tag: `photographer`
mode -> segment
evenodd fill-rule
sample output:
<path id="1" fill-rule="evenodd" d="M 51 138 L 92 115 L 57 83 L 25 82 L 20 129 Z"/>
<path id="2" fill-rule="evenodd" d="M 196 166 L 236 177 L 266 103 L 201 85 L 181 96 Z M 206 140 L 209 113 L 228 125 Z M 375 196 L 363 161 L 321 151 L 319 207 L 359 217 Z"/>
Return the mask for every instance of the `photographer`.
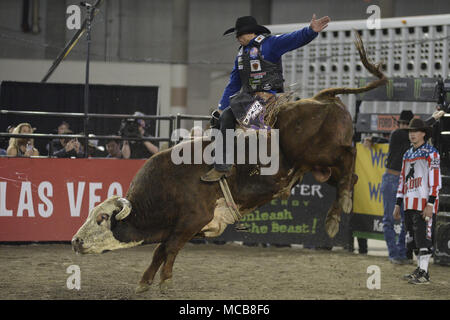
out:
<path id="1" fill-rule="evenodd" d="M 159 148 L 153 144 L 149 141 L 136 141 L 131 139 L 129 140 L 124 140 L 122 148 L 122 155 L 124 159 L 142 159 L 151 157 L 155 153 L 159 152 Z M 151 136 L 146 134 L 146 125 L 144 119 L 138 119 L 132 120 L 128 119 L 122 122 L 122 126 L 120 130 L 120 136 L 128 138 L 146 138 Z M 134 116 L 143 116 L 144 114 L 135 111 Z"/>
<path id="2" fill-rule="evenodd" d="M 72 158 L 70 157 L 83 158 L 84 156 L 83 148 L 77 138 L 65 138 L 61 140 L 63 147 L 63 148 L 53 153 L 53 157 L 54 156 L 58 158 Z M 62 134 L 71 134 L 74 133 L 70 130 L 65 130 Z"/>
<path id="3" fill-rule="evenodd" d="M 63 139 L 53 139 L 53 140 L 49 142 L 46 146 L 47 152 L 48 150 L 49 154 L 53 154 L 58 151 L 64 148 L 63 143 Z M 57 128 L 57 134 L 63 134 L 69 130 L 70 130 L 70 126 L 66 121 L 62 121 Z"/>

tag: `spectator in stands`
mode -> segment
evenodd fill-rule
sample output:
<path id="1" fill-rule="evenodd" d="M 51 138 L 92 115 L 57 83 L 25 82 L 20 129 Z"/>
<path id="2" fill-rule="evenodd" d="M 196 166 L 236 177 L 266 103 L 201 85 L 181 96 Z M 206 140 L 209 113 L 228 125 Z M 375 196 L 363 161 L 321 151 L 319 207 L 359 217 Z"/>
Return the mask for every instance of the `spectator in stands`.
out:
<path id="1" fill-rule="evenodd" d="M 104 146 L 100 146 L 99 143 L 98 139 L 89 139 L 88 142 L 88 157 L 92 158 L 101 157 L 106 157 L 107 153 L 105 150 Z M 89 134 L 89 137 L 94 137 L 94 135 L 93 134 Z M 80 145 L 83 147 L 83 144 Z"/>
<path id="2" fill-rule="evenodd" d="M 202 127 L 198 126 L 195 126 L 191 128 L 190 135 L 191 138 L 200 137 L 204 136 L 203 135 L 203 131 Z"/>
<path id="3" fill-rule="evenodd" d="M 118 140 L 112 139 L 108 139 L 106 145 L 106 150 L 108 153 L 106 157 L 109 158 L 119 158 L 119 159 L 123 158 L 122 153 L 120 146 L 120 141 Z"/>
<path id="4" fill-rule="evenodd" d="M 412 259 L 412 251 L 409 247 L 407 251 L 405 238 L 406 234 L 405 228 L 403 207 L 401 210 L 401 231 L 396 242 L 396 234 L 394 230 L 394 220 L 393 213 L 396 200 L 396 195 L 399 182 L 399 177 L 402 166 L 402 159 L 405 152 L 409 149 L 410 145 L 407 128 L 410 121 L 414 116 L 412 112 L 408 110 L 403 110 L 400 114 L 399 120 L 397 122 L 399 128 L 393 131 L 390 136 L 388 154 L 386 162 L 386 171 L 383 175 L 382 179 L 381 188 L 383 199 L 384 214 L 383 219 L 383 231 L 389 254 L 389 260 L 395 264 L 411 263 Z M 442 111 L 435 111 L 432 116 L 426 122 L 428 126 L 432 126 L 445 113 Z M 375 137 L 370 137 L 365 139 L 364 146 L 371 148 L 373 143 L 385 142 Z"/>
<path id="5" fill-rule="evenodd" d="M 8 147 L 9 143 L 7 138 L 5 137 L 4 137 L 0 139 L 0 156 L 6 156 L 7 154 L 6 150 Z M 9 127 L 8 125 L 6 132 L 8 133 L 12 133 L 14 129 L 14 126 L 10 125 Z"/>
<path id="6" fill-rule="evenodd" d="M 142 159 L 151 157 L 155 153 L 159 152 L 159 148 L 149 141 L 142 141 L 124 140 L 122 148 L 122 154 L 124 159 Z M 137 119 L 138 127 L 138 137 L 152 137 L 146 133 L 146 122 L 142 119 Z M 140 112 L 134 112 L 136 116 L 142 115 L 143 117 L 144 114 Z"/>
<path id="7" fill-rule="evenodd" d="M 60 158 L 72 158 L 70 157 L 83 158 L 84 154 L 82 146 L 78 140 L 79 139 L 73 138 L 63 138 L 62 141 L 63 148 L 53 153 L 53 156 Z M 71 134 L 73 133 L 69 128 L 62 133 L 60 134 Z"/>
<path id="8" fill-rule="evenodd" d="M 60 138 L 62 139 L 54 139 L 49 143 L 48 143 L 46 147 L 49 152 L 49 154 L 53 154 L 58 151 L 64 148 L 63 143 L 64 139 Z M 58 126 L 57 130 L 57 134 L 63 134 L 69 130 L 70 130 L 70 125 L 66 122 L 64 121 Z"/>
<path id="9" fill-rule="evenodd" d="M 34 146 L 34 140 L 30 138 L 16 138 L 12 137 L 9 141 L 9 145 L 7 149 L 7 155 L 15 157 L 24 157 L 39 156 L 39 152 Z M 15 134 L 29 134 L 33 133 L 33 129 L 29 123 L 21 123 L 15 127 L 12 133 Z"/>

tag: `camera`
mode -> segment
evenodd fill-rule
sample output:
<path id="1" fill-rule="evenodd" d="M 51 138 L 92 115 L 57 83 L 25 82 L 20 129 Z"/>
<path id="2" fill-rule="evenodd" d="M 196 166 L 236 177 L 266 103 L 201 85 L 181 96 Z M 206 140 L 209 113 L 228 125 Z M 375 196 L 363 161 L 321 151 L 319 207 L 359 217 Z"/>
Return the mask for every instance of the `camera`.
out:
<path id="1" fill-rule="evenodd" d="M 137 119 L 123 119 L 119 130 L 119 134 L 121 137 L 132 138 L 137 138 L 141 136 L 139 129 L 139 125 Z"/>
<path id="2" fill-rule="evenodd" d="M 64 145 L 71 141 L 74 141 L 75 142 L 79 140 L 76 138 L 64 138 L 63 137 L 62 142 Z"/>
<path id="3" fill-rule="evenodd" d="M 450 106 L 448 101 L 447 100 L 447 94 L 450 93 L 450 82 L 444 82 L 442 78 L 440 76 L 436 84 L 433 98 L 436 98 L 436 94 L 437 96 L 437 103 L 441 110 L 445 111 L 443 112 L 449 113 L 450 111 Z"/>
<path id="4" fill-rule="evenodd" d="M 212 112 L 210 122 L 210 126 L 211 130 L 212 128 L 219 129 L 220 127 L 220 121 L 219 123 L 220 114 L 218 110 L 216 110 Z"/>

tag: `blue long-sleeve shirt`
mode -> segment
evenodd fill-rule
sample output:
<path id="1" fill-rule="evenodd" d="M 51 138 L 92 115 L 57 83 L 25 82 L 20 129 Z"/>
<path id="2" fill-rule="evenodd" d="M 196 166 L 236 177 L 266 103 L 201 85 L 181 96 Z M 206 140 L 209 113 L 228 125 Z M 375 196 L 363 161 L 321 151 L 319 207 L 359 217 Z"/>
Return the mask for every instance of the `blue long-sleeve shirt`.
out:
<path id="1" fill-rule="evenodd" d="M 318 33 L 314 31 L 309 27 L 302 28 L 303 29 L 289 33 L 270 37 L 264 40 L 260 48 L 262 57 L 264 59 L 273 63 L 277 63 L 286 52 L 294 50 L 307 44 L 317 37 Z M 223 110 L 229 106 L 229 101 L 230 97 L 239 91 L 242 86 L 241 80 L 239 74 L 237 57 L 236 57 L 233 69 L 231 73 L 229 82 L 225 89 L 219 104 L 218 109 Z M 254 38 L 248 45 L 243 48 L 246 53 L 254 44 Z"/>

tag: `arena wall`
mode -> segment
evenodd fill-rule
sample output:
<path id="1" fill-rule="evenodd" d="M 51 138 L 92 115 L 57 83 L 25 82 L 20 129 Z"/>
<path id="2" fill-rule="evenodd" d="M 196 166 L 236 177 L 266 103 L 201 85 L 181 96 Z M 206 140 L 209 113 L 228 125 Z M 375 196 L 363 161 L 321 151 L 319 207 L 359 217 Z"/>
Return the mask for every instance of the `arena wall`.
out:
<path id="1" fill-rule="evenodd" d="M 429 0 L 425 6 L 423 0 L 370 1 L 362 0 L 344 0 L 336 1 L 326 0 L 308 1 L 286 0 L 227 0 L 189 0 L 188 20 L 187 105 L 186 112 L 190 114 L 206 114 L 211 108 L 215 108 L 227 83 L 237 49 L 237 43 L 233 37 L 222 37 L 223 32 L 234 24 L 236 17 L 253 14 L 264 24 L 309 23 L 313 12 L 319 16 L 328 15 L 335 21 L 367 19 L 369 15 L 365 12 L 369 5 L 381 5 L 382 17 L 396 17 L 443 14 L 450 13 L 450 2 L 443 0 Z M 173 30 L 174 24 L 173 13 L 177 3 L 173 0 L 135 0 L 131 1 L 107 0 L 93 23 L 92 34 L 91 60 L 111 63 L 114 62 L 141 63 L 148 65 L 173 63 Z M 1 0 L 0 5 L 0 58 L 8 59 L 53 60 L 75 32 L 65 27 L 67 15 L 64 10 L 74 1 L 48 0 L 39 0 L 39 22 L 40 32 L 36 34 L 21 32 L 21 15 L 22 1 L 10 0 Z M 86 44 L 84 36 L 62 64 L 72 61 L 81 61 L 85 60 Z M 161 94 L 162 108 L 170 103 L 170 95 Z M 153 69 L 141 68 L 150 71 L 147 76 L 151 78 L 154 74 Z M 119 79 L 132 82 L 133 78 Z M 258 14 L 262 10 L 267 10 L 264 15 Z M 45 74 L 44 68 L 39 78 Z M 269 21 L 264 21 L 267 15 Z M 80 74 L 85 69 L 80 68 Z"/>
<path id="2" fill-rule="evenodd" d="M 90 64 L 90 84 L 153 86 L 159 86 L 159 102 L 158 104 L 159 114 L 166 115 L 171 113 L 170 106 L 170 90 L 171 78 L 170 65 L 166 64 L 156 64 L 134 63 L 92 61 Z M 45 74 L 52 64 L 52 60 L 10 59 L 0 59 L 0 81 L 11 81 L 40 82 Z M 48 82 L 55 83 L 71 83 L 84 84 L 85 78 L 85 67 L 86 61 L 65 61 L 58 67 Z M 167 136 L 169 135 L 167 123 L 161 122 L 161 135 Z M 2 109 L 8 109 L 8 106 L 1 106 Z"/>

